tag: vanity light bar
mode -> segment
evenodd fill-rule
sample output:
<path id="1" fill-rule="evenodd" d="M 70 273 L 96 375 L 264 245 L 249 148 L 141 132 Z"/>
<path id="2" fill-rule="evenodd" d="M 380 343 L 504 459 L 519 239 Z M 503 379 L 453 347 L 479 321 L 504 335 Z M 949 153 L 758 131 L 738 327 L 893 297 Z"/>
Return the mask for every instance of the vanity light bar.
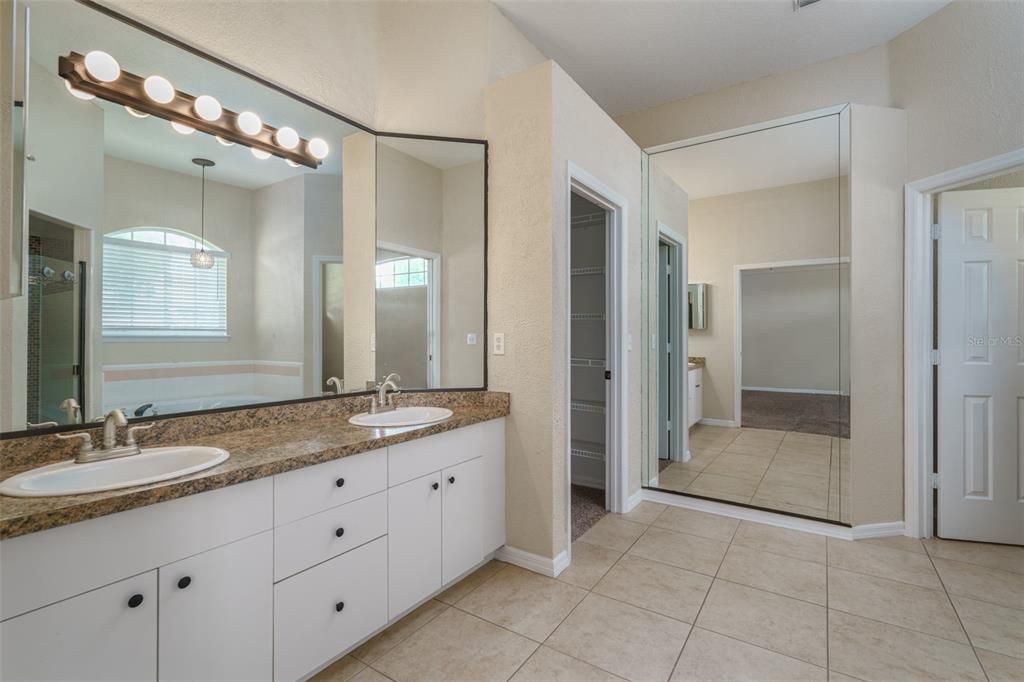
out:
<path id="1" fill-rule="evenodd" d="M 239 114 L 223 107 L 220 117 L 215 121 L 206 120 L 195 113 L 196 97 L 178 90 L 174 91 L 173 99 L 166 103 L 159 103 L 148 97 L 144 89 L 144 78 L 122 69 L 115 80 L 105 82 L 91 77 L 86 67 L 84 56 L 75 52 L 59 57 L 58 73 L 74 89 L 128 107 L 133 111 L 148 114 L 204 132 L 226 141 L 237 143 L 316 170 L 322 162 L 310 151 L 310 140 L 298 137 L 298 143 L 288 150 L 274 139 L 279 129 L 264 123 L 255 135 L 247 135 L 239 130 L 236 122 Z M 286 127 L 288 138 L 295 131 Z"/>

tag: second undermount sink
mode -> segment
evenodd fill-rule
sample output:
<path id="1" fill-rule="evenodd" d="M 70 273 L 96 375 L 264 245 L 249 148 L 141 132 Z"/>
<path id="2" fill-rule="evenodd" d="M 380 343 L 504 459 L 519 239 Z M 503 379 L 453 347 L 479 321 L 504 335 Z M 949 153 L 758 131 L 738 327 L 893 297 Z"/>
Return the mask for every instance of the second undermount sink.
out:
<path id="1" fill-rule="evenodd" d="M 367 413 L 358 414 L 350 418 L 349 422 L 357 426 L 372 427 L 391 427 L 418 426 L 436 423 L 451 417 L 453 413 L 450 409 L 430 406 L 409 406 L 375 414 Z"/>
<path id="2" fill-rule="evenodd" d="M 0 482 L 0 494 L 18 497 L 39 497 L 69 495 L 105 491 L 159 482 L 209 469 L 228 459 L 230 453 L 220 448 L 197 446 L 144 448 L 138 454 L 112 459 L 83 463 L 66 461 L 26 471 Z"/>

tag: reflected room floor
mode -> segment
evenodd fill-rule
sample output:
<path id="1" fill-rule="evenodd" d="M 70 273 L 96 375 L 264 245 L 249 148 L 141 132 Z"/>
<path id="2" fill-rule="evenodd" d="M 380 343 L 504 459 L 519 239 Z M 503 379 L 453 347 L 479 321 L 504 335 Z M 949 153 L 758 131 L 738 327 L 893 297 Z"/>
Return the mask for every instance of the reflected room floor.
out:
<path id="1" fill-rule="evenodd" d="M 899 537 L 851 542 L 646 502 L 627 515 L 609 514 L 572 546 L 572 563 L 556 580 L 494 560 L 314 677 L 315 682 L 364 682 L 428 680 L 704 680 L 898 680 L 921 679 L 1024 680 L 1024 548 Z"/>
<path id="2" fill-rule="evenodd" d="M 674 461 L 660 471 L 657 488 L 688 493 L 729 502 L 736 502 L 848 524 L 849 440 L 824 435 L 751 428 L 724 428 L 697 424 L 690 432 L 691 461 L 684 463 Z"/>
<path id="3" fill-rule="evenodd" d="M 742 395 L 742 421 L 744 427 L 825 435 L 849 439 L 849 424 L 850 404 L 848 396 L 844 396 L 798 393 L 787 393 L 743 390 Z"/>

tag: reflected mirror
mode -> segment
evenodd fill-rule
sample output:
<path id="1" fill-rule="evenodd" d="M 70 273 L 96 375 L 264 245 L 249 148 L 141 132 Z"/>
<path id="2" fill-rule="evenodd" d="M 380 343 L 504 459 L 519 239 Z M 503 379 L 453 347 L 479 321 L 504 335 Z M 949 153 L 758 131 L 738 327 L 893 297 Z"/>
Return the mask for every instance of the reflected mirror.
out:
<path id="1" fill-rule="evenodd" d="M 649 327 L 657 341 L 647 361 L 658 388 L 648 407 L 650 430 L 644 476 L 648 486 L 695 496 L 841 522 L 849 521 L 846 488 L 849 478 L 849 232 L 846 218 L 845 115 L 837 113 L 654 153 L 648 159 L 648 257 Z M 684 278 L 677 288 L 672 277 Z"/>
<path id="2" fill-rule="evenodd" d="M 404 388 L 447 388 L 483 385 L 485 338 L 484 334 L 485 184 L 485 148 L 483 144 L 380 136 L 377 149 L 377 234 L 373 282 L 376 292 L 376 373 L 379 380 L 394 372 L 400 375 Z"/>

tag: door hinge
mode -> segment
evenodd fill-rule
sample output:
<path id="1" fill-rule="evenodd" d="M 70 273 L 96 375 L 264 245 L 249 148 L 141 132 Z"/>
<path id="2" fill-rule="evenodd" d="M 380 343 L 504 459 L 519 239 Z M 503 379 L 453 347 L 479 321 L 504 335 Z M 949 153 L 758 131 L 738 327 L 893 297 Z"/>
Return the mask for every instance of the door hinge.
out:
<path id="1" fill-rule="evenodd" d="M 941 236 L 941 224 L 933 224 L 930 229 L 930 236 L 932 240 L 939 240 Z"/>
<path id="2" fill-rule="evenodd" d="M 937 349 L 933 349 L 931 352 L 931 363 L 934 367 L 940 365 L 941 361 L 941 351 Z"/>
<path id="3" fill-rule="evenodd" d="M 929 481 L 932 489 L 938 490 L 940 487 L 940 476 L 938 472 L 933 472 L 929 474 Z"/>
<path id="4" fill-rule="evenodd" d="M 669 432 L 671 432 L 672 428 L 672 424 L 671 420 L 668 420 L 666 423 L 666 430 Z"/>
<path id="5" fill-rule="evenodd" d="M 81 375 L 81 370 L 80 365 L 76 363 L 77 364 L 73 364 L 71 368 L 71 372 L 72 376 L 76 376 L 76 377 Z"/>

